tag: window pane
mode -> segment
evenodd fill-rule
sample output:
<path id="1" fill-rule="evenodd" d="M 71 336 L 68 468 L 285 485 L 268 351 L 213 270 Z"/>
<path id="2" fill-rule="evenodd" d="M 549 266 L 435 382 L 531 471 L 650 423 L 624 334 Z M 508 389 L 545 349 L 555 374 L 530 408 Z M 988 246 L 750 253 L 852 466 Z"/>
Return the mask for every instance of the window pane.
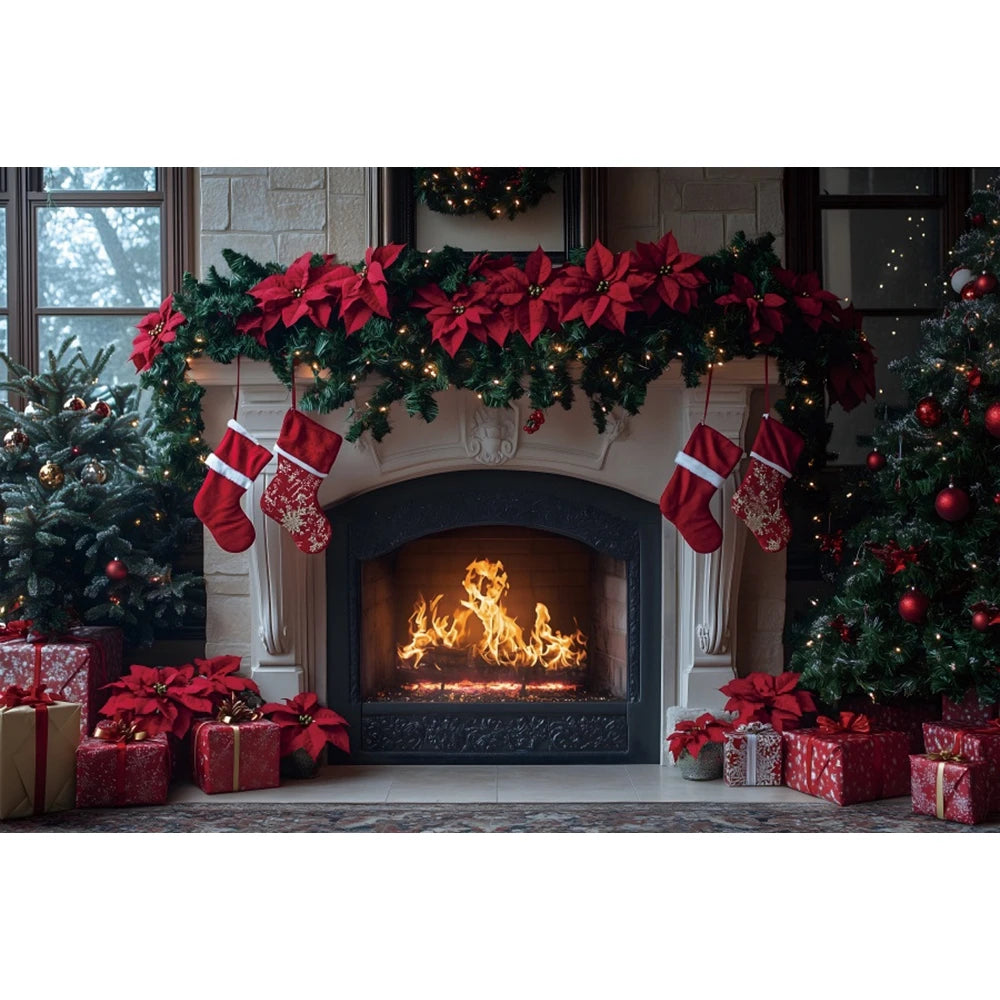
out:
<path id="1" fill-rule="evenodd" d="M 849 210 L 827 210 L 822 213 L 824 286 L 835 290 L 859 308 L 898 308 L 902 307 L 935 308 L 940 305 L 942 288 L 939 279 L 942 258 L 940 212 L 933 210 L 881 209 L 853 209 Z"/>
<path id="2" fill-rule="evenodd" d="M 0 316 L 0 350 L 6 353 L 7 349 L 7 318 L 4 316 Z M 0 371 L 0 378 L 7 378 L 7 373 L 5 368 Z M 4 392 L 0 392 L 0 399 L 5 399 L 6 393 Z"/>
<path id="3" fill-rule="evenodd" d="M 160 209 L 143 207 L 102 208 L 62 207 L 38 209 L 38 297 L 40 307 L 156 307 L 161 300 Z"/>
<path id="4" fill-rule="evenodd" d="M 980 190 L 985 188 L 986 183 L 996 179 L 1000 182 L 1000 167 L 989 167 L 981 168 L 973 168 L 973 189 Z"/>
<path id="5" fill-rule="evenodd" d="M 138 383 L 138 377 L 134 365 L 129 359 L 132 341 L 137 333 L 135 326 L 142 316 L 81 316 L 39 317 L 39 354 L 40 370 L 48 369 L 47 354 L 49 350 L 56 351 L 67 337 L 74 337 L 73 348 L 80 347 L 87 358 L 91 360 L 100 348 L 115 344 L 115 350 L 101 378 L 103 384 Z"/>
<path id="6" fill-rule="evenodd" d="M 864 317 L 863 328 L 866 336 L 872 344 L 878 363 L 876 367 L 877 401 L 879 405 L 886 404 L 891 407 L 906 407 L 908 403 L 907 396 L 902 386 L 898 375 L 889 370 L 889 362 L 916 353 L 922 340 L 921 317 Z"/>
<path id="7" fill-rule="evenodd" d="M 820 193 L 832 195 L 899 195 L 904 194 L 935 195 L 935 169 L 915 167 L 881 168 L 828 168 L 820 168 Z"/>
<path id="8" fill-rule="evenodd" d="M 7 257 L 6 234 L 6 209 L 0 206 L 0 308 L 7 308 Z"/>
<path id="9" fill-rule="evenodd" d="M 44 191 L 149 191 L 156 190 L 156 167 L 45 167 L 43 175 L 44 179 Z"/>

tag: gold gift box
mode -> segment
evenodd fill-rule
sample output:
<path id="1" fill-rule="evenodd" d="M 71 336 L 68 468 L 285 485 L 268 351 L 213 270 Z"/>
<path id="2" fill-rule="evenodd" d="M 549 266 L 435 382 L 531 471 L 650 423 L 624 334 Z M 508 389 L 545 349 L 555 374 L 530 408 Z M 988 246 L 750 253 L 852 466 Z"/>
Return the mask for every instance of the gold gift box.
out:
<path id="1" fill-rule="evenodd" d="M 75 765 L 76 749 L 80 741 L 81 704 L 68 702 L 57 702 L 47 706 L 46 713 L 37 713 L 33 706 L 0 709 L 0 819 L 11 819 L 30 816 L 38 812 L 49 812 L 73 808 L 75 804 Z M 36 765 L 36 721 L 48 725 L 44 803 L 40 809 L 35 809 Z"/>

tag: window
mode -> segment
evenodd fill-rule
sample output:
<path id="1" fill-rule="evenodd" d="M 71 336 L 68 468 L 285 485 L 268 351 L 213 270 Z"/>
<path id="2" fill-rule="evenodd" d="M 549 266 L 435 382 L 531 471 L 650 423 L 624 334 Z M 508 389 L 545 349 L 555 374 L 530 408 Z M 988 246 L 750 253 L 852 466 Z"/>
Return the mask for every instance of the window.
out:
<path id="1" fill-rule="evenodd" d="M 189 221 L 194 183 L 192 172 L 179 168 L 137 167 L 41 167 L 33 168 L 0 168 L 0 343 L 14 359 L 32 368 L 44 367 L 47 351 L 59 346 L 67 336 L 73 336 L 88 355 L 109 344 L 117 345 L 106 373 L 109 382 L 136 382 L 135 367 L 128 361 L 135 324 L 179 284 L 184 269 L 192 270 L 193 227 Z"/>
<path id="2" fill-rule="evenodd" d="M 878 399 L 846 415 L 836 411 L 830 449 L 839 455 L 837 464 L 861 464 L 870 448 L 868 440 L 884 407 L 891 413 L 909 405 L 906 396 L 887 363 L 913 351 L 921 340 L 920 323 L 924 318 L 940 315 L 944 303 L 941 275 L 949 272 L 948 252 L 966 227 L 965 213 L 973 191 L 996 173 L 996 168 L 954 168 L 896 167 L 888 168 L 794 168 L 785 171 L 785 204 L 788 268 L 818 271 L 824 287 L 848 300 L 865 316 L 864 328 L 878 356 Z"/>

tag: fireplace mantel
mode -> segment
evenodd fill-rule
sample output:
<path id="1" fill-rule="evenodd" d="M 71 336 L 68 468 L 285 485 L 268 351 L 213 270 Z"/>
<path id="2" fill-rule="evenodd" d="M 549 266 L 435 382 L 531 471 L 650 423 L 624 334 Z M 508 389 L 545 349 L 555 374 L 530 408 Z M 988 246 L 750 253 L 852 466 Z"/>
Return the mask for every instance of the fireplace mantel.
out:
<path id="1" fill-rule="evenodd" d="M 522 399 L 510 410 L 484 408 L 472 392 L 452 389 L 439 394 L 440 415 L 431 423 L 408 417 L 402 407 L 392 414 L 393 431 L 380 442 L 345 443 L 318 496 L 324 508 L 387 485 L 438 473 L 473 469 L 545 472 L 613 487 L 656 503 L 674 468 L 674 456 L 703 416 L 706 385 L 686 389 L 678 371 L 665 374 L 650 386 L 646 402 L 638 416 L 611 413 L 607 431 L 598 435 L 582 393 L 571 411 L 552 408 L 536 435 L 522 431 L 531 404 Z M 741 571 L 748 531 L 728 510 L 742 464 L 716 494 L 712 511 L 723 526 L 723 547 L 708 556 L 694 553 L 665 518 L 662 525 L 662 594 L 661 718 L 665 726 L 666 707 L 675 704 L 721 709 L 724 699 L 717 690 L 734 675 Z M 258 537 L 246 554 L 245 598 L 250 633 L 246 666 L 267 699 L 281 699 L 308 688 L 325 697 L 327 596 L 323 557 L 301 554 L 287 534 L 259 510 L 260 497 L 277 468 L 274 459 L 249 489 L 245 505 Z M 741 359 L 715 368 L 707 422 L 746 450 L 748 417 L 757 415 L 751 392 L 763 388 L 763 364 Z M 238 420 L 272 451 L 290 397 L 266 363 L 241 362 Z M 196 358 L 189 374 L 207 389 L 203 407 L 206 441 L 217 443 L 233 410 L 236 368 Z M 210 655 L 226 651 L 212 632 L 212 601 L 238 604 L 230 575 L 221 591 L 212 577 L 216 547 L 206 545 Z M 344 434 L 349 408 L 310 417 Z M 303 390 L 312 382 L 312 371 L 304 366 L 299 373 Z M 774 572 L 784 575 L 784 560 L 772 557 Z"/>

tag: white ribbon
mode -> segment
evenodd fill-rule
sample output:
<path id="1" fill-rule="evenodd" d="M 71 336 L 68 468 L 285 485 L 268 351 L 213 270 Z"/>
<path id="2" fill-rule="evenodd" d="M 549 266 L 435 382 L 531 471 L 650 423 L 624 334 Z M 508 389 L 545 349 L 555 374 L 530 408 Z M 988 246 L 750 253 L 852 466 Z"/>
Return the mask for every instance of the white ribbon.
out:
<path id="1" fill-rule="evenodd" d="M 757 763 L 756 759 L 758 738 L 759 734 L 773 731 L 773 726 L 766 723 L 752 722 L 739 726 L 735 732 L 746 737 L 746 786 L 755 786 L 757 782 Z"/>

